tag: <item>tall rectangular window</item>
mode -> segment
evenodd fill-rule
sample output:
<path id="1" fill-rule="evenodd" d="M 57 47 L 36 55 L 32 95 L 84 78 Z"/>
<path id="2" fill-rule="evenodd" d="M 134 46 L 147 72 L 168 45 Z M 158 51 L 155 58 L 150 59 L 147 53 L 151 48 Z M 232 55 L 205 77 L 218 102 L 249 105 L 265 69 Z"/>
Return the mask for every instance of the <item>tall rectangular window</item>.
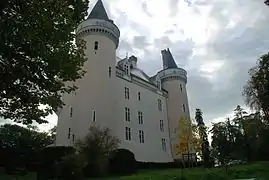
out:
<path id="1" fill-rule="evenodd" d="M 71 133 L 71 128 L 69 128 L 68 131 L 68 139 L 70 139 Z"/>
<path id="2" fill-rule="evenodd" d="M 162 111 L 162 103 L 161 99 L 158 99 L 158 107 L 159 111 Z"/>
<path id="3" fill-rule="evenodd" d="M 130 121 L 130 108 L 126 107 L 125 108 L 125 121 L 131 122 Z"/>
<path id="4" fill-rule="evenodd" d="M 75 135 L 73 133 L 72 137 L 72 141 L 74 144 L 75 140 Z"/>
<path id="5" fill-rule="evenodd" d="M 160 120 L 160 131 L 163 132 L 164 132 L 164 121 L 162 120 Z"/>
<path id="6" fill-rule="evenodd" d="M 126 140 L 132 141 L 131 140 L 131 128 L 127 127 L 125 127 L 125 136 Z"/>
<path id="7" fill-rule="evenodd" d="M 111 77 L 111 68 L 110 66 L 108 71 L 109 77 Z"/>
<path id="8" fill-rule="evenodd" d="M 182 105 L 183 111 L 184 113 L 186 111 L 185 104 Z"/>
<path id="9" fill-rule="evenodd" d="M 140 143 L 144 143 L 145 142 L 144 137 L 144 131 L 143 130 L 139 130 L 139 141 Z"/>
<path id="10" fill-rule="evenodd" d="M 98 41 L 95 41 L 94 44 L 94 50 L 98 50 Z"/>
<path id="11" fill-rule="evenodd" d="M 95 122 L 96 122 L 96 111 L 94 110 L 92 110 L 92 121 Z"/>
<path id="12" fill-rule="evenodd" d="M 166 151 L 166 142 L 164 138 L 163 137 L 161 141 L 162 143 L 162 147 L 163 151 Z"/>
<path id="13" fill-rule="evenodd" d="M 138 118 L 139 124 L 143 124 L 143 113 L 140 111 L 138 111 Z"/>
<path id="14" fill-rule="evenodd" d="M 181 93 L 183 89 L 181 84 L 180 83 L 180 87 Z"/>
<path id="15" fill-rule="evenodd" d="M 74 108 L 70 107 L 70 117 L 72 117 L 73 113 L 73 109 Z"/>
<path id="16" fill-rule="evenodd" d="M 125 87 L 125 99 L 129 99 L 129 88 Z"/>
<path id="17" fill-rule="evenodd" d="M 138 92 L 138 99 L 140 102 L 141 98 L 141 94 L 142 93 Z"/>

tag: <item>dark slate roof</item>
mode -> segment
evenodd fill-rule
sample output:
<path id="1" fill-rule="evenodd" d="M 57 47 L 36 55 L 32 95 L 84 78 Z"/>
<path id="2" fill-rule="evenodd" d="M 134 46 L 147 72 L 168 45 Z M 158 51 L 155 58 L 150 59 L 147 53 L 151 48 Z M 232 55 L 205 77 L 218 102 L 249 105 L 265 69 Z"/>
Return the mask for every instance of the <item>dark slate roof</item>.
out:
<path id="1" fill-rule="evenodd" d="M 102 0 L 98 0 L 94 7 L 89 15 L 87 19 L 98 19 L 105 20 L 109 21 L 110 20 L 104 7 Z"/>
<path id="2" fill-rule="evenodd" d="M 161 51 L 163 63 L 163 67 L 168 68 L 166 69 L 171 68 L 178 68 L 177 64 L 176 64 L 172 55 L 169 49 L 165 50 L 163 50 Z"/>

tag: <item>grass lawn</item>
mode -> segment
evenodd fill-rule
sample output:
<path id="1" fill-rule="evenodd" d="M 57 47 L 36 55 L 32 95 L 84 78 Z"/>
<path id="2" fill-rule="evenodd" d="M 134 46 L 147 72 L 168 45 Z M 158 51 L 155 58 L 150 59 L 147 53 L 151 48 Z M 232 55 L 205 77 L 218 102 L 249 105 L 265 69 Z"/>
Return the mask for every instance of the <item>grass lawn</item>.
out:
<path id="1" fill-rule="evenodd" d="M 106 178 L 102 180 L 162 180 L 218 180 L 227 180 L 238 179 L 255 178 L 258 180 L 269 180 L 269 162 L 261 162 L 257 163 L 244 165 L 235 165 L 229 168 L 228 173 L 225 173 L 225 169 L 221 168 L 214 168 L 210 169 L 202 168 L 195 168 L 180 170 L 182 169 L 171 169 L 161 170 L 141 171 L 136 174 L 129 176 L 110 178 Z M 33 172 L 23 176 L 16 175 L 18 176 L 11 175 L 13 176 L 6 175 L 2 169 L 0 169 L 0 180 L 35 180 L 36 176 Z M 181 179 L 182 175 L 186 178 Z"/>

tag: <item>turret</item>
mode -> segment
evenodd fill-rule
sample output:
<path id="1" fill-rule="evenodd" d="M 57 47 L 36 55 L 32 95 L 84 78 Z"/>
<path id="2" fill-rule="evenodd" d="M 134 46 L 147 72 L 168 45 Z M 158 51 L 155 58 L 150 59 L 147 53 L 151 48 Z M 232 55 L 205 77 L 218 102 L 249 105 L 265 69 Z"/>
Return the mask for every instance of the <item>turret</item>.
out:
<path id="1" fill-rule="evenodd" d="M 117 90 L 116 71 L 115 67 L 116 61 L 116 52 L 119 42 L 120 32 L 118 28 L 108 16 L 101 0 L 98 0 L 88 17 L 88 18 L 79 25 L 76 31 L 77 40 L 83 39 L 86 43 L 85 55 L 87 60 L 82 68 L 87 71 L 83 78 L 76 81 L 75 83 L 78 88 L 74 96 L 69 95 L 64 98 L 65 107 L 60 111 L 58 123 L 56 143 L 66 145 L 73 145 L 76 139 L 84 137 L 87 133 L 89 128 L 92 124 L 96 124 L 101 127 L 109 127 L 113 129 L 114 124 L 113 120 L 117 119 L 116 114 L 117 95 Z"/>
<path id="2" fill-rule="evenodd" d="M 183 69 L 178 67 L 174 60 L 174 59 L 169 49 L 161 51 L 163 63 L 163 70 L 158 73 L 156 78 L 157 82 L 160 82 L 161 88 L 168 90 L 167 106 L 167 110 L 169 125 L 170 134 L 172 150 L 173 158 L 177 159 L 181 157 L 176 153 L 176 145 L 179 141 L 178 136 L 178 129 L 179 119 L 184 116 L 185 117 L 190 118 L 188 100 L 187 92 L 186 88 L 187 80 L 187 72 Z"/>

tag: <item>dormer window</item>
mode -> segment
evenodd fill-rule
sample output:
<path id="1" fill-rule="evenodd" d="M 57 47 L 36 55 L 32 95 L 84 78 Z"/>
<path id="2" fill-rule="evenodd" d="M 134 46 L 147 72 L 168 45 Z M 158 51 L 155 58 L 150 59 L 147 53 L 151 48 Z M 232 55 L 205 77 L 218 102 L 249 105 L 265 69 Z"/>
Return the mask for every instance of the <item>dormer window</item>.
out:
<path id="1" fill-rule="evenodd" d="M 94 50 L 98 50 L 98 41 L 95 41 L 94 44 Z"/>
<path id="2" fill-rule="evenodd" d="M 126 74 L 129 74 L 129 66 L 128 65 L 124 65 L 124 70 Z"/>
<path id="3" fill-rule="evenodd" d="M 157 81 L 157 87 L 160 88 L 160 81 Z"/>

